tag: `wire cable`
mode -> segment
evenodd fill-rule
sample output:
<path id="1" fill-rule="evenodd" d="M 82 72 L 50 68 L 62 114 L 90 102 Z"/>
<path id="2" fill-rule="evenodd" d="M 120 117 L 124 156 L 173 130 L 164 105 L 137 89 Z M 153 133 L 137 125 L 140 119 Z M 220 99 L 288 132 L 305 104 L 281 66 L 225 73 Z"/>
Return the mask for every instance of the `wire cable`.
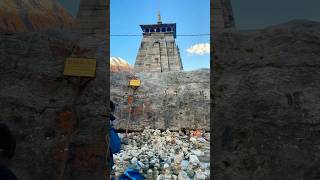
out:
<path id="1" fill-rule="evenodd" d="M 110 38 L 112 35 L 112 37 L 121 36 L 139 36 L 137 37 L 142 36 L 144 36 L 142 34 L 140 35 L 130 34 L 132 35 L 128 34 L 110 34 Z M 179 35 L 175 35 L 178 36 L 210 36 L 210 34 L 181 34 Z"/>

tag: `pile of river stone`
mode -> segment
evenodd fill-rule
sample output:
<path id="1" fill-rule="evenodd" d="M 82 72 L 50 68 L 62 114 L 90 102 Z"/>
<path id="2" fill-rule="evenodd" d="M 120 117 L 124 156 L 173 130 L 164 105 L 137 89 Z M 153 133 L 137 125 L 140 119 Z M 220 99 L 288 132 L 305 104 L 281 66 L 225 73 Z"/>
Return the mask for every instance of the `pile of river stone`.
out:
<path id="1" fill-rule="evenodd" d="M 122 140 L 122 148 L 121 152 L 114 155 L 114 160 L 115 164 L 113 167 L 113 174 L 116 179 L 123 174 L 126 169 L 130 168 L 138 170 L 146 179 L 155 180 L 174 180 L 176 179 L 181 180 L 196 179 L 201 180 L 210 179 L 210 133 L 204 133 L 200 136 L 192 136 L 192 132 L 186 134 L 180 131 L 178 132 L 171 132 L 168 130 L 164 132 L 157 130 L 147 128 L 142 132 L 138 132 L 128 133 L 126 138 L 123 134 L 119 134 Z"/>

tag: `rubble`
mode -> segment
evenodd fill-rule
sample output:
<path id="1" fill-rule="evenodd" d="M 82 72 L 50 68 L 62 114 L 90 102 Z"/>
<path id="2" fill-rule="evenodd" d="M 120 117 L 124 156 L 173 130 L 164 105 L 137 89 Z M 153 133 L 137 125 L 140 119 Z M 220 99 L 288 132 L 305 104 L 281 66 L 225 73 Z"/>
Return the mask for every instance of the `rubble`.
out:
<path id="1" fill-rule="evenodd" d="M 147 179 L 167 180 L 188 179 L 209 179 L 210 175 L 210 142 L 203 139 L 209 139 L 210 133 L 201 133 L 201 137 L 194 137 L 191 130 L 190 135 L 184 135 L 183 133 L 167 131 L 163 132 L 159 130 L 146 128 L 143 132 L 136 132 L 128 133 L 127 137 L 123 134 L 118 135 L 128 143 L 126 144 L 122 144 L 122 150 L 118 153 L 114 155 L 114 160 L 115 164 L 113 167 L 113 174 L 116 179 L 123 174 L 127 167 L 128 168 L 136 169 Z"/>

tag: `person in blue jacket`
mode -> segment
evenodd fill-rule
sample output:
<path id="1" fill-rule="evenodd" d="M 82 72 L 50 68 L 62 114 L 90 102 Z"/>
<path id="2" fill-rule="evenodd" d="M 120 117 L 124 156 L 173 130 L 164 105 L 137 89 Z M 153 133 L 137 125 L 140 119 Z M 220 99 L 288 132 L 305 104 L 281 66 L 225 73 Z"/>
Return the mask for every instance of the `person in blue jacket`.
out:
<path id="1" fill-rule="evenodd" d="M 109 132 L 110 136 L 109 149 L 110 153 L 109 156 L 111 169 L 114 164 L 113 158 L 113 154 L 120 152 L 121 145 L 121 141 L 119 137 L 115 131 L 115 129 L 113 127 L 113 121 L 116 119 L 114 115 L 113 114 L 115 111 L 115 105 L 113 101 L 110 101 L 110 125 Z"/>
<path id="2" fill-rule="evenodd" d="M 113 159 L 113 154 L 120 152 L 121 145 L 121 141 L 114 128 L 113 127 L 113 121 L 117 120 L 116 119 L 116 118 L 113 114 L 115 111 L 115 105 L 113 101 L 110 101 L 110 112 L 111 110 L 110 117 L 110 146 L 109 144 L 110 150 L 110 162 L 111 168 L 114 164 Z M 136 170 L 128 168 L 123 175 L 119 177 L 119 180 L 142 180 L 144 179 L 142 175 L 140 174 L 138 170 Z M 114 178 L 110 178 L 113 180 L 114 180 Z"/>

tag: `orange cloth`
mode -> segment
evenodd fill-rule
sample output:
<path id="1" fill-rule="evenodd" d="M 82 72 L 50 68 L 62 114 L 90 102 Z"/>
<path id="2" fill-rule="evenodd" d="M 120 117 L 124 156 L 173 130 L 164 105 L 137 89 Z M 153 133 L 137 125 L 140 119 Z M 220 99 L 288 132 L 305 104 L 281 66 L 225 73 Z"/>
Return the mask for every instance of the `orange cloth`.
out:
<path id="1" fill-rule="evenodd" d="M 202 136 L 202 132 L 199 130 L 194 131 L 192 132 L 192 136 L 201 137 Z"/>

